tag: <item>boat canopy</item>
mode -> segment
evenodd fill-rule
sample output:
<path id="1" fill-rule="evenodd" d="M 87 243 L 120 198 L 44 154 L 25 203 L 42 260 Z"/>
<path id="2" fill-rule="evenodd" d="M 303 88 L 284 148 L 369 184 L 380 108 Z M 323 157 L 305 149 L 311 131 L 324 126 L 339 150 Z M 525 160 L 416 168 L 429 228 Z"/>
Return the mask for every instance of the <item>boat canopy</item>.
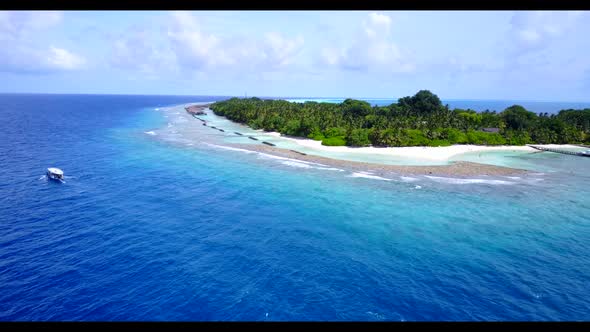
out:
<path id="1" fill-rule="evenodd" d="M 50 173 L 58 175 L 63 175 L 63 171 L 57 168 L 49 168 L 47 169 Z"/>

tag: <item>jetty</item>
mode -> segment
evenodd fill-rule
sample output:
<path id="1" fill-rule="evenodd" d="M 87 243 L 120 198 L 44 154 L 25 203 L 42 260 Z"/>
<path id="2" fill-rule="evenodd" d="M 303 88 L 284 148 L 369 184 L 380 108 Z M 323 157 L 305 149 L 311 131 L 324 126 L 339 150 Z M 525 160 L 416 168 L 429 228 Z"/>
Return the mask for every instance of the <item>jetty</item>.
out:
<path id="1" fill-rule="evenodd" d="M 207 126 L 211 128 L 215 129 L 221 132 L 225 132 L 225 130 L 214 126 L 208 125 L 206 120 L 199 117 L 198 115 L 207 115 L 204 111 L 209 105 L 193 105 L 184 109 L 195 118 L 201 121 L 203 126 Z M 270 146 L 275 147 L 276 145 L 272 143 L 265 141 L 261 141 L 261 143 Z M 251 136 L 247 136 L 251 140 L 259 141 L 259 139 L 255 137 Z M 294 150 L 289 150 L 296 153 L 301 155 L 305 155 L 307 154 Z M 235 134 L 241 136 L 246 136 L 239 132 L 234 131 Z"/>
<path id="2" fill-rule="evenodd" d="M 551 152 L 564 154 L 578 156 L 586 157 L 590 157 L 590 152 L 587 151 L 581 152 L 570 151 L 558 149 L 543 147 L 531 145 L 527 145 L 537 150 Z"/>
<path id="3" fill-rule="evenodd" d="M 289 150 L 289 151 L 302 155 L 308 155 L 305 153 L 294 150 Z"/>

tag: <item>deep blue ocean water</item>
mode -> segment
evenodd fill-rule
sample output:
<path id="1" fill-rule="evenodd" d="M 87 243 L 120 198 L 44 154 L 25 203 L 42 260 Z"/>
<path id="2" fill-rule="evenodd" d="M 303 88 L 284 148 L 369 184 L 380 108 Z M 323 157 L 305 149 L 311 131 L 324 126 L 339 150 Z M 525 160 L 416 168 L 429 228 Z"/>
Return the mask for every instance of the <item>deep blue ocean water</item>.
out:
<path id="1" fill-rule="evenodd" d="M 590 159 L 548 153 L 525 157 L 551 169 L 535 178 L 510 185 L 442 183 L 420 179 L 421 190 L 409 183 L 346 177 L 338 172 L 292 167 L 248 154 L 172 143 L 144 133 L 165 126 L 169 120 L 153 108 L 216 99 L 211 97 L 43 95 L 0 95 L 0 164 L 4 173 L 0 182 L 0 321 L 87 320 L 91 321 L 148 320 L 216 321 L 225 320 L 353 320 L 357 321 L 508 320 L 589 320 L 590 312 Z M 60 167 L 66 172 L 65 184 L 49 182 L 42 177 L 46 167 Z"/>

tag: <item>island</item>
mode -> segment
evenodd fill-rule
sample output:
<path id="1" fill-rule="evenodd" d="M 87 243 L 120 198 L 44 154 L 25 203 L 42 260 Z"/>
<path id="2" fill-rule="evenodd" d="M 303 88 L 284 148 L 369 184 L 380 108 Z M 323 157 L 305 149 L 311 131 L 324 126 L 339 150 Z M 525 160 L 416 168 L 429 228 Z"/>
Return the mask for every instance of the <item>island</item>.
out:
<path id="1" fill-rule="evenodd" d="M 521 146 L 529 144 L 590 144 L 590 109 L 576 110 L 562 110 L 556 114 L 541 113 L 536 114 L 519 105 L 513 105 L 500 112 L 486 110 L 480 113 L 470 109 L 451 109 L 442 103 L 438 96 L 427 90 L 421 90 L 414 95 L 401 98 L 397 102 L 387 106 L 373 106 L 366 101 L 347 99 L 340 104 L 310 101 L 302 103 L 256 98 L 234 98 L 213 103 L 208 107 L 216 114 L 255 129 L 279 133 L 286 136 L 309 138 L 319 141 L 325 146 L 374 147 L 406 147 L 423 146 L 440 147 L 464 144 L 494 146 L 504 145 Z"/>

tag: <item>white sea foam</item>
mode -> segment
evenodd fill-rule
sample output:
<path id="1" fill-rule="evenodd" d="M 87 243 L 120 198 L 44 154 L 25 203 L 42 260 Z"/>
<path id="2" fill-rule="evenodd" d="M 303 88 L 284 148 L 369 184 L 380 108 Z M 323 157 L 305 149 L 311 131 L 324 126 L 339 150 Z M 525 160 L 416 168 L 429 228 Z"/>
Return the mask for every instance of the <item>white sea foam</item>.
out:
<path id="1" fill-rule="evenodd" d="M 425 176 L 428 178 L 440 183 L 459 184 L 481 184 L 504 185 L 509 185 L 514 184 L 514 182 L 501 180 L 476 179 L 456 178 L 451 178 L 431 176 Z"/>
<path id="2" fill-rule="evenodd" d="M 289 158 L 277 156 L 260 152 L 259 151 L 259 155 L 264 158 L 281 160 L 290 161 L 312 165 L 323 166 L 328 166 L 323 164 L 305 161 Z"/>
<path id="3" fill-rule="evenodd" d="M 305 163 L 301 163 L 296 161 L 282 161 L 281 163 L 285 165 L 292 166 L 292 167 L 305 168 L 314 168 L 310 165 Z"/>
<path id="4" fill-rule="evenodd" d="M 507 178 L 514 180 L 519 180 L 523 178 L 516 176 L 515 176 L 507 176 Z"/>
<path id="5" fill-rule="evenodd" d="M 542 178 L 529 178 L 524 181 L 530 184 L 538 183 L 539 182 L 544 181 L 544 179 Z"/>
<path id="6" fill-rule="evenodd" d="M 413 188 L 416 189 L 420 189 L 423 187 L 419 185 L 417 185 Z"/>
<path id="7" fill-rule="evenodd" d="M 316 167 L 316 169 L 325 170 L 329 170 L 341 172 L 344 172 L 345 170 L 337 168 L 327 167 Z"/>
<path id="8" fill-rule="evenodd" d="M 324 170 L 335 171 L 343 172 L 344 170 L 336 168 L 328 167 L 319 167 L 312 163 L 296 160 L 288 160 L 290 159 L 281 161 L 281 164 L 294 167 L 312 169 Z"/>
<path id="9" fill-rule="evenodd" d="M 276 156 L 260 152 L 252 151 L 245 149 L 231 147 L 218 145 L 214 144 L 204 143 L 210 146 L 222 149 L 251 154 L 256 154 L 260 157 L 264 159 L 278 160 L 284 165 L 301 168 L 305 168 L 309 169 L 311 168 L 321 170 L 327 170 L 343 172 L 344 170 L 336 168 L 323 167 L 327 165 L 322 164 L 304 161 L 295 159 Z"/>
<path id="10" fill-rule="evenodd" d="M 154 136 L 157 134 L 153 131 L 147 131 L 143 133 Z"/>
<path id="11" fill-rule="evenodd" d="M 38 180 L 43 181 L 49 181 L 49 178 L 45 175 L 41 176 Z M 65 180 L 61 179 L 57 179 L 57 181 L 58 181 L 65 184 L 66 182 Z M 72 177 L 68 177 L 66 178 L 70 178 Z M 64 177 L 65 179 L 65 176 Z"/>
<path id="12" fill-rule="evenodd" d="M 256 154 L 257 152 L 244 149 L 236 148 L 226 146 L 216 145 L 217 144 L 204 143 L 207 145 L 218 148 L 227 150 L 234 151 L 251 154 Z"/>
<path id="13" fill-rule="evenodd" d="M 379 313 L 371 312 L 372 311 L 367 311 L 366 313 L 376 318 L 376 319 L 383 320 L 385 319 L 385 316 Z"/>
<path id="14" fill-rule="evenodd" d="M 295 167 L 306 168 L 311 168 L 321 170 L 326 170 L 343 172 L 345 170 L 331 167 L 326 167 L 327 165 L 322 164 L 289 158 L 277 156 L 259 152 L 259 156 L 266 159 L 270 159 L 281 160 L 282 164 L 291 166 Z"/>
<path id="15" fill-rule="evenodd" d="M 361 178 L 365 178 L 379 180 L 387 181 L 391 181 L 391 179 L 388 179 L 383 177 L 377 176 L 367 172 L 355 172 L 351 174 L 350 177 Z"/>
<path id="16" fill-rule="evenodd" d="M 404 176 L 402 176 L 400 177 L 401 181 L 406 182 L 412 182 L 419 181 L 419 179 L 417 178 L 410 177 Z"/>

